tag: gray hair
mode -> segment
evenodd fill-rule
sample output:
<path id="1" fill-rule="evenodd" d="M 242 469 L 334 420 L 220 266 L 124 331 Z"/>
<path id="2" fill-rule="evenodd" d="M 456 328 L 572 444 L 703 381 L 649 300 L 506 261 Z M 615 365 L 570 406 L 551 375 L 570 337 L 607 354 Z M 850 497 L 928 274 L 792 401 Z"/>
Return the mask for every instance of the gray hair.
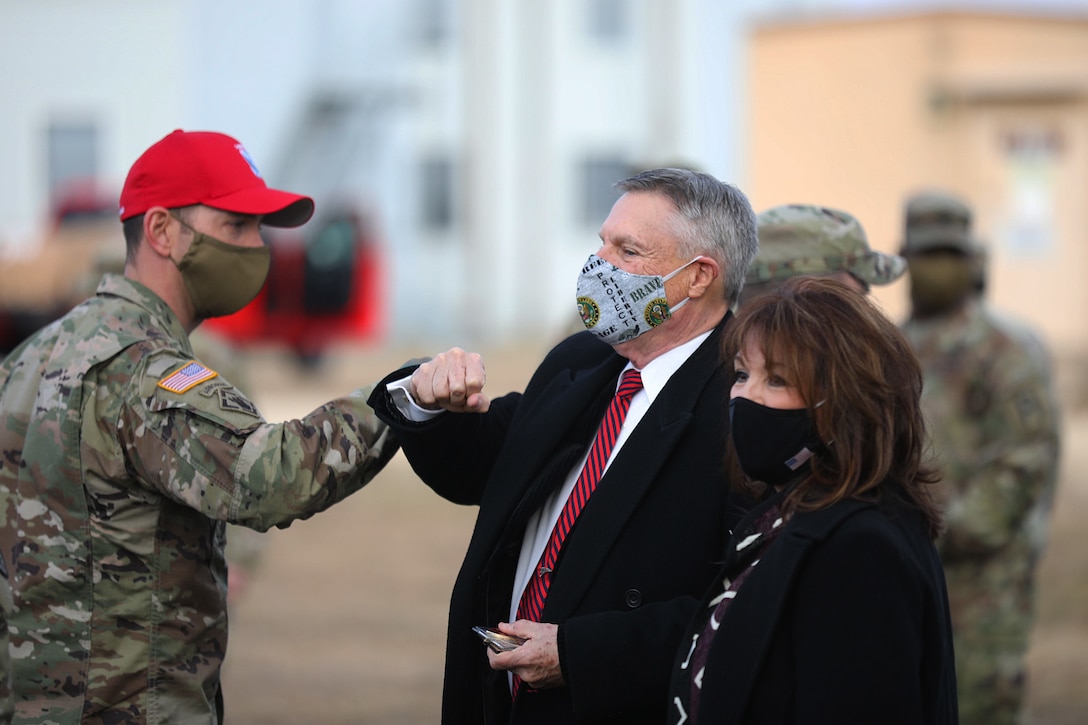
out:
<path id="1" fill-rule="evenodd" d="M 659 193 L 669 198 L 677 209 L 676 232 L 679 241 L 678 254 L 690 258 L 702 254 L 712 257 L 723 269 L 725 276 L 725 294 L 728 305 L 734 306 L 738 299 L 750 266 L 758 250 L 758 238 L 756 216 L 745 194 L 735 186 L 721 181 L 705 173 L 679 168 L 661 168 L 644 171 L 617 183 L 616 188 L 624 192 L 641 191 Z"/>

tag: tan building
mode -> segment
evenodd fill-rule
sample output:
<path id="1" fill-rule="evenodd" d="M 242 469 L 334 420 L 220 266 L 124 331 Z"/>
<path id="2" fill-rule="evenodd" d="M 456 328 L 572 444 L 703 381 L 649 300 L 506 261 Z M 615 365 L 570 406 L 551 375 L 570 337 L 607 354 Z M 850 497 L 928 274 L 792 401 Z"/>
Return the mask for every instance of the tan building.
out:
<path id="1" fill-rule="evenodd" d="M 895 252 L 901 243 L 902 205 L 906 195 L 929 187 L 959 193 L 975 209 L 975 226 L 990 256 L 988 297 L 995 306 L 1038 325 L 1061 364 L 1060 385 L 1083 401 L 1088 387 L 1088 129 L 1088 15 L 935 11 L 931 12 L 760 22 L 750 34 L 747 186 L 757 211 L 782 202 L 818 203 L 849 210 L 862 221 L 875 248 Z M 874 291 L 891 316 L 901 320 L 909 307 L 906 281 Z"/>

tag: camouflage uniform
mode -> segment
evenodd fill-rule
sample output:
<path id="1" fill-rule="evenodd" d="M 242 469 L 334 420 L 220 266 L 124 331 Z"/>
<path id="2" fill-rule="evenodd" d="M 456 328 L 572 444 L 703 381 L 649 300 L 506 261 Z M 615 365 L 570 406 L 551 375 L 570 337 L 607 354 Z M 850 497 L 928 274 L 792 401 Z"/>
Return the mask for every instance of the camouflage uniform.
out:
<path id="1" fill-rule="evenodd" d="M 8 620 L 13 604 L 6 565 L 2 556 L 0 556 L 0 723 L 11 723 L 14 712 L 14 703 L 11 662 L 9 647 Z"/>
<path id="2" fill-rule="evenodd" d="M 228 593 L 228 601 L 233 604 L 239 595 L 239 583 L 244 582 L 257 571 L 267 545 L 267 538 L 263 533 L 243 525 L 229 524 L 226 530 L 226 556 L 231 586 Z M 189 341 L 195 357 L 230 382 L 244 394 L 251 389 L 245 367 L 239 363 L 238 355 L 230 343 L 203 327 L 198 327 L 189 334 Z M 94 295 L 98 284 L 105 274 L 123 275 L 126 255 L 124 249 L 113 245 L 98 252 L 91 267 L 80 279 L 75 289 L 75 298 L 69 301 L 70 306 L 74 306 L 88 297 Z"/>
<path id="3" fill-rule="evenodd" d="M 267 424 L 250 401 L 221 376 L 210 377 L 179 393 L 159 384 L 194 359 L 189 340 L 176 316 L 163 301 L 132 280 L 108 274 L 93 297 L 22 345 L 0 367 L 0 503 L 5 515 L 0 548 L 9 566 L 14 599 L 10 633 L 19 722 L 73 723 L 214 722 L 222 718 L 219 674 L 226 647 L 226 569 L 223 543 L 225 522 L 240 523 L 260 531 L 311 516 L 364 486 L 397 450 L 394 441 L 366 404 L 367 388 L 326 404 L 302 420 Z M 191 368 L 198 379 L 208 375 L 199 364 Z"/>
<path id="4" fill-rule="evenodd" d="M 939 488 L 946 528 L 937 544 L 945 567 L 954 632 L 960 714 L 962 723 L 1009 724 L 1018 722 L 1025 682 L 1024 661 L 1033 619 L 1034 577 L 1043 546 L 1057 477 L 1059 449 L 1059 416 L 1053 392 L 1049 356 L 1036 334 L 991 312 L 975 298 L 952 313 L 923 318 L 913 317 L 902 326 L 922 364 L 924 375 L 922 402 L 943 479 Z M 976 247 L 969 239 L 962 215 L 965 207 L 948 205 L 926 195 L 908 206 L 908 241 L 904 252 L 955 243 L 974 263 Z M 940 228 L 951 223 L 961 231 L 942 236 Z M 940 218 L 940 209 L 951 210 L 954 220 Z"/>
<path id="5" fill-rule="evenodd" d="M 230 616 L 234 614 L 233 606 L 248 588 L 248 582 L 258 571 L 268 543 L 268 538 L 266 534 L 241 524 L 227 524 L 225 554 L 228 567 L 228 602 L 232 607 L 229 611 Z M 252 389 L 249 376 L 236 351 L 230 343 L 213 333 L 207 332 L 205 327 L 199 327 L 188 336 L 196 358 L 206 365 L 212 368 L 244 394 Z"/>
<path id="6" fill-rule="evenodd" d="M 747 275 L 741 303 L 754 297 L 795 276 L 833 276 L 839 274 L 849 274 L 867 289 L 871 285 L 886 285 L 901 277 L 906 268 L 906 261 L 898 255 L 882 253 L 871 249 L 862 226 L 854 217 L 840 210 L 814 205 L 789 204 L 773 207 L 760 213 L 757 218 L 759 241 L 759 251 Z"/>

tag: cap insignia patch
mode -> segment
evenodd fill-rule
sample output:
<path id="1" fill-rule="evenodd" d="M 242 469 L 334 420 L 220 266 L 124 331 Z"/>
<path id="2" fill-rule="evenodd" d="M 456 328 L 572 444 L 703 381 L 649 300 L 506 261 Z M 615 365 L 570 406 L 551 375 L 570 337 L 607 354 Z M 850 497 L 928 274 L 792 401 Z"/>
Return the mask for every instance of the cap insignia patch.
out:
<path id="1" fill-rule="evenodd" d="M 235 147 L 243 158 L 246 161 L 254 175 L 259 178 L 262 178 L 259 170 L 251 156 L 242 144 L 236 144 Z"/>

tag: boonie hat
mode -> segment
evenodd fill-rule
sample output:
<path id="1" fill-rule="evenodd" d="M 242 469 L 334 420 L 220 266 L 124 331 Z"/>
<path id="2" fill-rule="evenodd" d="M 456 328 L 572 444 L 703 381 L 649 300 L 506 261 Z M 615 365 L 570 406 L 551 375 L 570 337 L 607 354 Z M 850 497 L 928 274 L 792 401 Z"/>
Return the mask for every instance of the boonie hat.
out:
<path id="1" fill-rule="evenodd" d="M 853 216 L 837 209 L 814 205 L 789 204 L 773 207 L 757 215 L 759 250 L 746 278 L 746 283 L 753 284 L 777 281 L 801 275 L 826 275 L 844 271 L 871 285 L 886 285 L 898 279 L 906 270 L 906 261 L 901 256 L 881 253 L 870 248 L 863 228 Z"/>
<path id="2" fill-rule="evenodd" d="M 919 253 L 934 249 L 953 249 L 969 255 L 977 253 L 980 249 L 971 236 L 972 215 L 968 206 L 952 194 L 938 191 L 926 191 L 910 196 L 905 205 L 903 254 Z"/>
<path id="3" fill-rule="evenodd" d="M 315 202 L 309 197 L 267 187 L 256 165 L 242 144 L 232 137 L 217 132 L 185 131 L 178 129 L 147 149 L 135 162 L 129 172 L 120 196 L 120 221 L 145 213 L 152 206 L 175 208 L 199 204 L 238 214 L 265 215 L 261 223 L 275 227 L 294 227 L 302 225 L 313 216 Z"/>

